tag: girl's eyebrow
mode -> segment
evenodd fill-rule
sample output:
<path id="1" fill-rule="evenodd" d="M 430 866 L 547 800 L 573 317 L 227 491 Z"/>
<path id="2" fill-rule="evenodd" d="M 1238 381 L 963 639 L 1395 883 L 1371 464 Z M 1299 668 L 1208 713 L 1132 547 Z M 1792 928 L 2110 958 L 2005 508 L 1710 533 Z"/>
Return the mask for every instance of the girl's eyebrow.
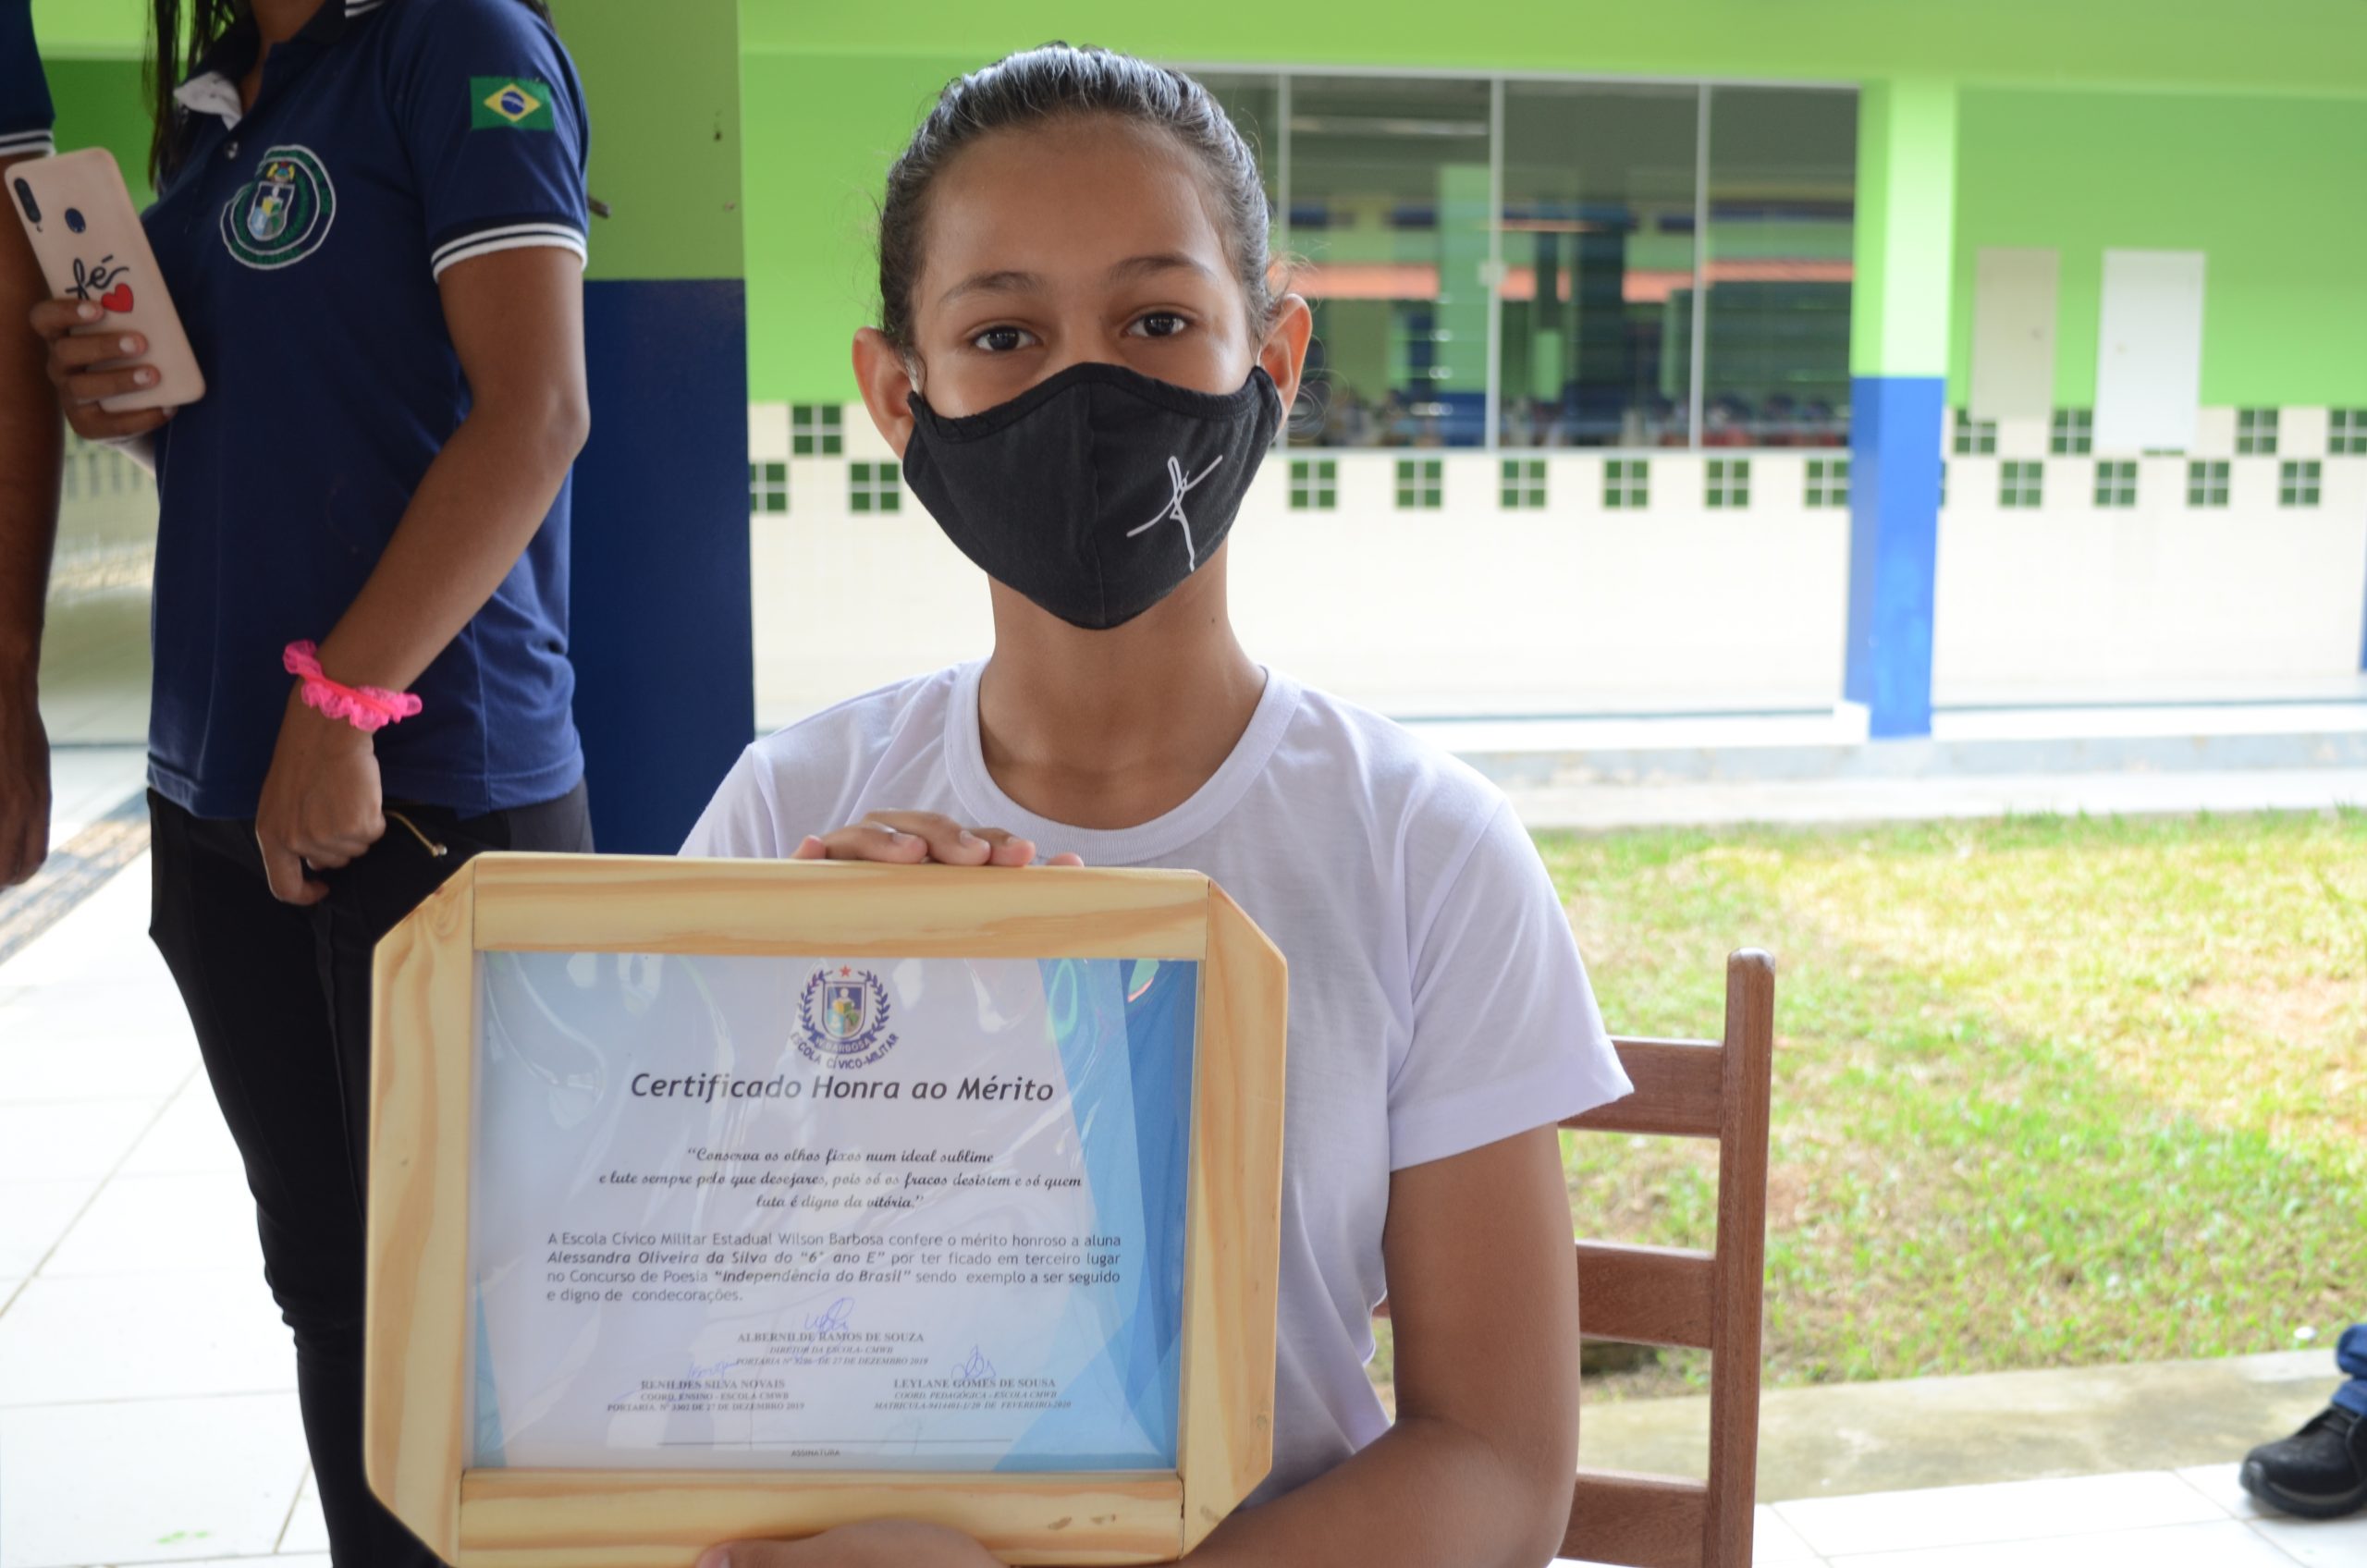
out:
<path id="1" fill-rule="evenodd" d="M 1020 293 L 1040 291 L 1046 285 L 1041 275 L 1009 269 L 975 274 L 954 285 L 940 297 L 939 307 L 945 307 L 969 295 L 982 293 Z M 1184 270 L 1209 278 L 1214 276 L 1205 264 L 1183 252 L 1162 252 L 1133 256 L 1112 265 L 1106 276 L 1111 282 L 1125 281 L 1166 271 Z"/>
<path id="2" fill-rule="evenodd" d="M 1001 270 L 973 275 L 953 286 L 939 298 L 940 308 L 969 295 L 985 292 L 1012 293 L 1041 289 L 1044 281 L 1038 275 L 1014 270 Z"/>
<path id="3" fill-rule="evenodd" d="M 1111 281 L 1127 280 L 1170 270 L 1186 270 L 1207 277 L 1213 277 L 1208 268 L 1189 255 L 1180 252 L 1163 252 L 1132 257 L 1114 264 L 1107 275 Z"/>

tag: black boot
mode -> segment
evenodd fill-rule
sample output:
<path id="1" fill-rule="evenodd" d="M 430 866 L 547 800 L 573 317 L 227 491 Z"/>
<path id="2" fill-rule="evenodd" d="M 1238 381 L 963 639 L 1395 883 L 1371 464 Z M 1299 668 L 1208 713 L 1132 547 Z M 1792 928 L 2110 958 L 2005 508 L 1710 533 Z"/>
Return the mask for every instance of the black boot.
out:
<path id="1" fill-rule="evenodd" d="M 2247 1456 L 2240 1469 L 2240 1483 L 2246 1491 L 2268 1505 L 2289 1514 L 2320 1519 L 2340 1518 L 2367 1505 L 2367 1419 L 2339 1405 L 2329 1405 L 2293 1436 L 2257 1447 Z"/>

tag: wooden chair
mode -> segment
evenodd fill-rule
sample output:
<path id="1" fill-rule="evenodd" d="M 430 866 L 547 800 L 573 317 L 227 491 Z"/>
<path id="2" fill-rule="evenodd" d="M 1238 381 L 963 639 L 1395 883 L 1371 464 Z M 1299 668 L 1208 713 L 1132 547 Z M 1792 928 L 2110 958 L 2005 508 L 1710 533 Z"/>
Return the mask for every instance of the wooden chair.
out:
<path id="1" fill-rule="evenodd" d="M 1636 1093 L 1563 1124 L 1582 1131 L 1713 1138 L 1720 1148 L 1718 1213 L 1712 1251 L 1578 1242 L 1576 1250 L 1581 1283 L 1580 1328 L 1583 1338 L 1707 1349 L 1712 1357 L 1708 1481 L 1580 1468 L 1562 1555 L 1630 1568 L 1750 1568 L 1760 1372 L 1766 1195 L 1772 1055 L 1773 963 L 1766 953 L 1748 949 L 1729 956 L 1723 1043 L 1618 1039 L 1614 1043 Z"/>

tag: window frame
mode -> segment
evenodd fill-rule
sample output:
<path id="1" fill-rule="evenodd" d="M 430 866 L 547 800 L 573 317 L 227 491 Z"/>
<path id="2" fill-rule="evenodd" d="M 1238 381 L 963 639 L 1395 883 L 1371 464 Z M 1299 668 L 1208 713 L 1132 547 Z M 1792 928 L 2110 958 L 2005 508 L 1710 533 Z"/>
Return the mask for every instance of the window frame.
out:
<path id="1" fill-rule="evenodd" d="M 2007 459 L 1999 463 L 1999 509 L 2041 510 L 2044 505 L 2044 460 L 2038 459 Z"/>
<path id="2" fill-rule="evenodd" d="M 1605 459 L 1603 470 L 1602 507 L 1605 510 L 1650 510 L 1650 459 L 1623 457 Z"/>
<path id="3" fill-rule="evenodd" d="M 2100 509 L 2131 509 L 2137 506 L 2139 491 L 2139 464 L 2134 459 L 2106 459 L 2095 460 L 2091 495 L 2093 505 Z"/>
<path id="4" fill-rule="evenodd" d="M 1288 479 L 1288 509 L 1295 511 L 1335 511 L 1337 508 L 1337 458 L 1292 458 Z"/>
<path id="5" fill-rule="evenodd" d="M 1750 506 L 1751 465 L 1748 457 L 1708 459 L 1704 463 L 1703 497 L 1705 509 L 1723 510 L 1747 510 Z"/>
<path id="6" fill-rule="evenodd" d="M 2280 410 L 2274 407 L 2246 407 L 2237 409 L 2236 453 L 2239 455 L 2275 456 L 2278 452 Z"/>
<path id="7" fill-rule="evenodd" d="M 790 505 L 790 486 L 787 459 L 753 459 L 749 461 L 750 476 L 750 513 L 751 517 L 787 515 Z"/>
<path id="8" fill-rule="evenodd" d="M 791 404 L 791 456 L 794 458 L 843 456 L 843 411 L 841 404 Z"/>
<path id="9" fill-rule="evenodd" d="M 1850 505 L 1850 459 L 1845 457 L 1837 459 L 1809 458 L 1805 461 L 1803 504 L 1807 509 L 1846 509 Z"/>
<path id="10" fill-rule="evenodd" d="M 855 459 L 849 462 L 849 511 L 868 516 L 901 513 L 903 490 L 901 463 L 893 459 Z"/>
<path id="11" fill-rule="evenodd" d="M 1436 458 L 1399 458 L 1394 460 L 1394 489 L 1397 510 L 1439 510 L 1443 508 L 1443 459 Z"/>
<path id="12" fill-rule="evenodd" d="M 1545 510 L 1549 503 L 1546 461 L 1542 457 L 1510 456 L 1501 458 L 1498 489 L 1500 510 Z"/>
<path id="13" fill-rule="evenodd" d="M 2093 427 L 2092 409 L 2064 406 L 2054 409 L 2050 423 L 2049 455 L 2055 456 L 2091 455 L 2093 447 L 2092 433 Z"/>

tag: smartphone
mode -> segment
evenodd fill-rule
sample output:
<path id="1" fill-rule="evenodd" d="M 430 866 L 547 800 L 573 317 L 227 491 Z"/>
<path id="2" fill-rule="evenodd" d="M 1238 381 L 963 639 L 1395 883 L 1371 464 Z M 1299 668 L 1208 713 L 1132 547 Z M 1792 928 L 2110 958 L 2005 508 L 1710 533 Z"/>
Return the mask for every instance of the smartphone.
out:
<path id="1" fill-rule="evenodd" d="M 202 398 L 205 382 L 164 284 L 116 160 L 104 148 L 92 148 L 59 155 L 17 163 L 0 171 L 53 296 L 88 300 L 105 312 L 98 322 L 74 329 L 77 335 L 139 333 L 149 346 L 141 360 L 115 359 L 91 368 L 106 371 L 142 361 L 160 373 L 156 386 L 100 399 L 99 407 L 112 412 L 182 406 Z"/>

